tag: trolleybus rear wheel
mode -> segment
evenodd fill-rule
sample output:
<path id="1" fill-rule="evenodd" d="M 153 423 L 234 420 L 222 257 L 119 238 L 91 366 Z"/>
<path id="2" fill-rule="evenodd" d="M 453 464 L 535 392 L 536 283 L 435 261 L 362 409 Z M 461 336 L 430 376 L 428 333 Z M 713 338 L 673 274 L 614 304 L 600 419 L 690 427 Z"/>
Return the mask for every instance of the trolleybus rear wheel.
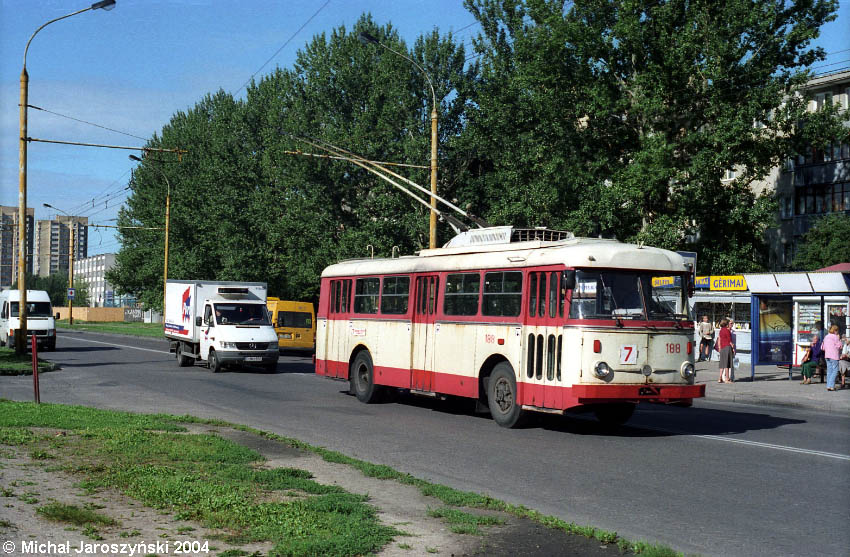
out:
<path id="1" fill-rule="evenodd" d="M 616 426 L 621 425 L 628 421 L 634 412 L 636 405 L 635 403 L 612 403 L 598 406 L 593 410 L 597 418 L 602 424 L 609 426 Z"/>
<path id="2" fill-rule="evenodd" d="M 515 375 L 512 367 L 506 362 L 501 362 L 495 366 L 489 380 L 487 394 L 489 408 L 493 420 L 502 427 L 511 428 L 521 426 L 526 415 L 518 401 Z"/>
<path id="3" fill-rule="evenodd" d="M 362 350 L 355 358 L 351 365 L 350 374 L 350 380 L 353 386 L 353 392 L 360 401 L 366 403 L 373 403 L 378 401 L 381 389 L 373 383 L 373 365 L 371 357 L 368 351 Z"/>

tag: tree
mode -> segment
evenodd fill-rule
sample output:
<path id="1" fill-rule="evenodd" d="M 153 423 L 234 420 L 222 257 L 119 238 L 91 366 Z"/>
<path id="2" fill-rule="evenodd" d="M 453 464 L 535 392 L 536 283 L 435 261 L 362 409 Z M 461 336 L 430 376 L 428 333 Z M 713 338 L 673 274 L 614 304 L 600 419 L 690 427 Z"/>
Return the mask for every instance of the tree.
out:
<path id="1" fill-rule="evenodd" d="M 171 185 L 169 278 L 188 279 L 262 281 L 268 283 L 270 294 L 292 299 L 317 299 L 321 269 L 341 258 L 365 257 L 367 245 L 376 246 L 376 253 L 389 256 L 394 245 L 406 253 L 427 245 L 427 210 L 386 183 L 348 162 L 297 156 L 294 151 L 322 152 L 295 139 L 295 135 L 330 142 L 370 159 L 427 165 L 429 156 L 431 93 L 423 75 L 405 59 L 358 40 L 359 31 L 367 31 L 392 48 L 406 53 L 424 67 L 434 81 L 440 111 L 441 195 L 452 196 L 453 139 L 460 131 L 469 91 L 463 47 L 435 31 L 419 38 L 410 50 L 390 25 L 379 28 L 365 15 L 350 33 L 342 26 L 328 37 L 319 34 L 299 52 L 293 69 L 279 69 L 248 87 L 246 101 L 238 101 L 222 91 L 206 97 L 186 113 L 180 112 L 146 146 L 188 149 L 181 162 L 168 155 L 150 154 L 134 172 L 130 182 L 131 195 L 119 216 L 119 226 L 164 227 L 165 173 Z M 119 232 L 123 246 L 107 279 L 122 292 L 136 294 L 147 307 L 162 308 L 163 232 L 123 227 Z M 426 168 L 401 171 L 423 185 L 429 180 Z"/>
<path id="2" fill-rule="evenodd" d="M 79 278 L 74 281 L 74 299 L 73 301 L 75 306 L 80 307 L 89 306 L 90 303 L 87 283 Z"/>
<path id="3" fill-rule="evenodd" d="M 47 292 L 53 306 L 66 306 L 67 302 L 66 298 L 68 285 L 68 278 L 66 274 L 56 273 L 47 276 L 27 275 L 26 281 L 28 290 L 42 290 Z"/>
<path id="4" fill-rule="evenodd" d="M 850 216 L 843 213 L 833 213 L 821 217 L 803 237 L 799 243 L 792 265 L 798 271 L 812 271 L 840 263 L 850 262 L 850 253 L 848 249 L 850 234 Z"/>
<path id="5" fill-rule="evenodd" d="M 830 0 L 784 3 L 766 0 L 694 1 L 579 0 L 572 3 L 540 0 L 466 0 L 466 4 L 483 27 L 475 46 L 482 57 L 482 73 L 465 141 L 478 164 L 471 168 L 471 186 L 489 205 L 485 215 L 500 223 L 565 225 L 579 233 L 606 232 L 624 240 L 699 252 L 701 273 L 723 273 L 759 270 L 765 266 L 764 230 L 772 223 L 775 205 L 770 195 L 755 196 L 750 186 L 806 144 L 848 137 L 836 110 L 807 115 L 805 96 L 797 94 L 810 75 L 804 69 L 825 56 L 822 50 L 809 47 L 822 24 L 835 18 L 836 3 Z M 738 172 L 734 180 L 722 180 L 726 170 Z"/>

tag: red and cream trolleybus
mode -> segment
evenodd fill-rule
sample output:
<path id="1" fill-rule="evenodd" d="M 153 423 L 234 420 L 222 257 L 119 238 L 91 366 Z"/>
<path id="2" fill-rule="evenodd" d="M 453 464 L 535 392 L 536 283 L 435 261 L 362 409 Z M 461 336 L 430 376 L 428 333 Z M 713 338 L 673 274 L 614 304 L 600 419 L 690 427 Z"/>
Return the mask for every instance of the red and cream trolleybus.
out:
<path id="1" fill-rule="evenodd" d="M 603 423 L 624 423 L 641 400 L 690 406 L 693 398 L 704 396 L 704 385 L 695 385 L 693 330 L 687 299 L 693 283 L 693 271 L 677 252 L 603 239 L 574 238 L 571 233 L 537 229 L 515 229 L 509 226 L 472 230 L 459 234 L 442 248 L 421 250 L 418 255 L 387 259 L 357 259 L 329 266 L 322 274 L 317 327 L 316 374 L 350 381 L 351 391 L 364 403 L 376 401 L 387 388 L 402 389 L 418 394 L 467 396 L 486 405 L 497 424 L 511 428 L 519 423 L 527 410 L 555 413 L 587 405 Z"/>

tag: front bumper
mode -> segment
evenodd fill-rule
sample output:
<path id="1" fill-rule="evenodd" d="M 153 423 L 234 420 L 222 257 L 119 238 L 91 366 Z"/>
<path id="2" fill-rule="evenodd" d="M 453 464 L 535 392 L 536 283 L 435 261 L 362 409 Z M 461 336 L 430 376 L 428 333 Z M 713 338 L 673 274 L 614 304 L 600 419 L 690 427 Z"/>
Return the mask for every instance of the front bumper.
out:
<path id="1" fill-rule="evenodd" d="M 236 364 L 259 365 L 277 363 L 279 356 L 279 351 L 276 346 L 274 348 L 262 351 L 216 351 L 216 354 L 222 364 Z"/>
<path id="2" fill-rule="evenodd" d="M 682 385 L 610 384 L 608 385 L 575 385 L 571 388 L 581 404 L 587 404 L 621 402 L 633 402 L 650 401 L 650 402 L 687 404 L 695 398 L 705 397 L 705 385 Z"/>

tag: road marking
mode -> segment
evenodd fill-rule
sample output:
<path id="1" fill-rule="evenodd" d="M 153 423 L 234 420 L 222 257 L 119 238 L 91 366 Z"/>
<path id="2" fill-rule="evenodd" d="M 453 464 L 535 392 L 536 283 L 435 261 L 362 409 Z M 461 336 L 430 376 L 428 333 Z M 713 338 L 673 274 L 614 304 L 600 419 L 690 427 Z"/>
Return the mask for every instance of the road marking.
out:
<path id="1" fill-rule="evenodd" d="M 721 436 L 713 435 L 696 434 L 683 431 L 643 426 L 635 426 L 642 428 L 661 432 L 706 439 L 740 444 L 785 451 L 837 459 L 842 460 L 850 460 L 850 455 L 813 450 L 774 444 Z"/>
<path id="2" fill-rule="evenodd" d="M 748 445 L 784 451 L 793 452 L 843 460 L 850 460 L 850 455 L 839 454 L 793 447 L 753 441 L 712 435 L 694 435 L 697 437 L 708 439 L 728 442 Z"/>
<path id="3" fill-rule="evenodd" d="M 72 337 L 64 335 L 60 335 L 64 338 L 86 342 L 108 345 L 109 346 L 113 346 L 132 349 L 151 352 L 170 355 L 172 353 L 166 351 L 144 348 L 132 346 L 99 341 L 87 339 L 76 337 Z"/>

